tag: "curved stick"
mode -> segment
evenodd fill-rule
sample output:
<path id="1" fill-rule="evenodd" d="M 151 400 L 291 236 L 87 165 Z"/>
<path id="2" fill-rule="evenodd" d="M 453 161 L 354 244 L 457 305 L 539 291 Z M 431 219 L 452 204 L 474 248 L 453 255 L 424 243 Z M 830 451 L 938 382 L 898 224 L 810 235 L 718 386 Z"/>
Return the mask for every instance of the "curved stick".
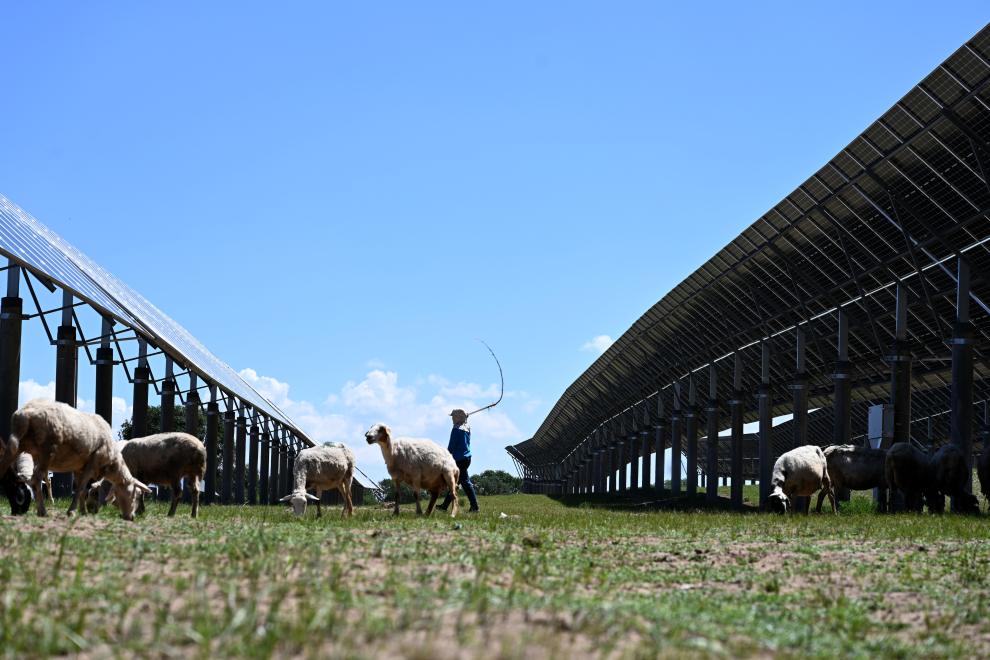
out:
<path id="1" fill-rule="evenodd" d="M 494 407 L 500 403 L 504 395 L 504 377 L 501 365 L 497 357 L 494 352 L 488 344 L 482 340 L 478 339 L 489 351 L 497 364 L 500 376 L 500 395 L 496 401 L 486 406 L 467 414 L 469 416 L 481 412 Z"/>

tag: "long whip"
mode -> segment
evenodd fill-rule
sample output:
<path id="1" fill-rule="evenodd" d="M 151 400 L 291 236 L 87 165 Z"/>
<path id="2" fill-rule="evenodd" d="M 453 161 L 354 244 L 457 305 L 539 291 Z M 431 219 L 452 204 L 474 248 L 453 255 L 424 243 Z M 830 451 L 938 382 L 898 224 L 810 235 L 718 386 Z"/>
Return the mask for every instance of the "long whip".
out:
<path id="1" fill-rule="evenodd" d="M 504 395 L 504 377 L 501 365 L 497 357 L 491 347 L 487 343 L 480 339 L 476 339 L 484 345 L 492 356 L 496 363 L 499 371 L 500 379 L 500 395 L 496 401 L 486 406 L 467 414 L 468 416 L 487 410 L 494 407 L 500 403 Z"/>

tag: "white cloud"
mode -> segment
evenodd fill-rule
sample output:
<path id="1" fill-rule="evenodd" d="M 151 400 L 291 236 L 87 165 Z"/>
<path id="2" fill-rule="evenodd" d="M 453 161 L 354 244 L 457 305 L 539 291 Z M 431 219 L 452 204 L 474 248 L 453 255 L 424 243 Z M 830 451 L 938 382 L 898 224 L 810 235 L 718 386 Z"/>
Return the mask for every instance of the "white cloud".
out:
<path id="1" fill-rule="evenodd" d="M 32 379 L 19 382 L 18 403 L 19 408 L 29 401 L 35 399 L 40 399 L 55 400 L 55 382 L 51 381 L 44 385 L 38 383 Z"/>
<path id="2" fill-rule="evenodd" d="M 339 391 L 328 394 L 319 406 L 306 401 L 291 399 L 289 385 L 272 377 L 259 375 L 251 368 L 239 372 L 257 390 L 286 412 L 313 441 L 319 444 L 329 441 L 344 442 L 355 451 L 359 467 L 375 479 L 387 476 L 379 448 L 365 443 L 364 432 L 374 423 L 385 422 L 398 437 L 427 437 L 445 446 L 450 427 L 449 413 L 453 408 L 478 409 L 498 398 L 499 383 L 485 385 L 467 382 L 452 382 L 436 374 L 406 385 L 396 372 L 373 367 L 361 381 L 347 381 Z M 480 471 L 496 463 L 504 468 L 504 446 L 524 440 L 522 434 L 506 410 L 502 408 L 490 410 L 471 418 L 474 450 L 478 458 L 474 466 Z M 526 411 L 537 405 L 526 392 L 505 392 L 506 400 L 516 400 Z"/>
<path id="3" fill-rule="evenodd" d="M 44 385 L 38 383 L 32 379 L 19 382 L 18 407 L 22 406 L 29 401 L 35 399 L 55 400 L 55 381 L 50 381 Z M 122 422 L 132 417 L 132 406 L 123 398 L 114 396 L 111 401 L 112 429 L 115 438 Z M 87 399 L 78 399 L 77 404 L 78 409 L 87 412 L 95 412 L 95 401 Z"/>
<path id="4" fill-rule="evenodd" d="M 581 350 L 599 354 L 603 354 L 615 341 L 608 335 L 598 335 L 582 345 Z"/>

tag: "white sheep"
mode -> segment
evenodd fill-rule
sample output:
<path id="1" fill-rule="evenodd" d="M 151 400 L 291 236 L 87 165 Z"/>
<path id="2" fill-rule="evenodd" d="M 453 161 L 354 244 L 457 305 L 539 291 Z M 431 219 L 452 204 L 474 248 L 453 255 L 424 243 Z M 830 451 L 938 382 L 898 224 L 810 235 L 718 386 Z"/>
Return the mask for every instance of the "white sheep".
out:
<path id="1" fill-rule="evenodd" d="M 771 481 L 772 491 L 768 498 L 768 505 L 771 510 L 784 513 L 791 507 L 791 497 L 810 497 L 815 491 L 822 489 L 828 496 L 834 513 L 838 512 L 828 473 L 826 457 L 820 447 L 813 445 L 806 445 L 787 452 L 780 456 L 774 465 Z"/>
<path id="2" fill-rule="evenodd" d="M 135 499 L 140 492 L 150 492 L 150 489 L 132 476 L 112 438 L 110 426 L 98 415 L 81 412 L 66 404 L 54 401 L 38 399 L 29 402 L 12 415 L 12 428 L 7 449 L 0 464 L 0 473 L 4 472 L 21 452 L 30 454 L 35 464 L 32 481 L 39 517 L 48 515 L 40 485 L 50 469 L 56 472 L 73 472 L 76 491 L 67 514 L 71 516 L 79 505 L 88 484 L 94 479 L 105 478 L 113 484 L 116 497 L 120 503 L 123 519 L 133 520 Z"/>
<path id="3" fill-rule="evenodd" d="M 120 451 L 131 473 L 142 482 L 171 488 L 171 505 L 167 516 L 174 516 L 181 496 L 181 482 L 185 478 L 190 489 L 192 504 L 192 518 L 198 517 L 200 480 L 204 479 L 206 468 L 206 448 L 200 440 L 191 434 L 180 432 L 166 432 L 129 440 L 121 444 Z M 139 500 L 136 513 L 140 515 L 145 511 L 143 494 Z"/>
<path id="4" fill-rule="evenodd" d="M 419 498 L 420 488 L 429 491 L 432 495 L 425 515 L 430 515 L 441 491 L 448 490 L 455 495 L 450 517 L 455 517 L 458 510 L 456 492 L 459 476 L 459 470 L 451 454 L 444 448 L 429 440 L 405 438 L 393 438 L 389 427 L 380 423 L 373 425 L 365 435 L 369 445 L 377 443 L 380 447 L 387 469 L 396 489 L 396 496 L 394 514 L 398 515 L 399 511 L 400 487 L 403 482 L 409 484 L 414 492 L 417 514 L 422 514 Z"/>
<path id="5" fill-rule="evenodd" d="M 317 517 L 322 516 L 321 499 L 323 490 L 337 489 L 341 494 L 344 504 L 342 516 L 353 515 L 353 504 L 351 494 L 351 487 L 355 465 L 355 455 L 346 445 L 339 443 L 329 443 L 323 446 L 306 448 L 297 454 L 293 467 L 293 492 L 281 498 L 282 502 L 290 501 L 297 516 L 304 516 L 308 500 L 316 501 Z M 313 488 L 317 491 L 315 497 L 306 492 L 308 488 Z"/>

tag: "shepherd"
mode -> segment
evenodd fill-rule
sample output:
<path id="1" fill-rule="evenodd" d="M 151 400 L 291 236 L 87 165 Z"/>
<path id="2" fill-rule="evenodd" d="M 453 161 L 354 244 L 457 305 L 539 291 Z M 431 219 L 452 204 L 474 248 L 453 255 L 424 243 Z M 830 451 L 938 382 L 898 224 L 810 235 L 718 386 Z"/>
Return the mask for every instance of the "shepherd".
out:
<path id="1" fill-rule="evenodd" d="M 468 470 L 471 463 L 470 428 L 467 424 L 468 414 L 462 409 L 457 408 L 450 413 L 453 426 L 448 444 L 448 450 L 453 457 L 460 472 L 459 483 L 467 495 L 470 504 L 469 513 L 477 513 L 479 509 L 476 493 L 473 484 L 470 480 Z M 455 493 L 449 492 L 439 508 L 446 511 L 455 497 Z"/>
<path id="2" fill-rule="evenodd" d="M 493 350 L 484 341 L 480 340 L 490 352 L 498 367 L 500 378 L 500 395 L 496 401 L 484 407 L 469 413 L 459 408 L 452 410 L 450 414 L 453 426 L 448 444 L 448 450 L 451 454 L 460 472 L 459 483 L 466 493 L 470 503 L 469 513 L 477 513 L 479 509 L 476 493 L 473 484 L 470 480 L 468 470 L 471 463 L 471 432 L 467 422 L 469 416 L 494 407 L 501 401 L 504 395 L 504 378 L 501 366 Z M 439 508 L 445 511 L 450 506 L 456 494 L 450 491 Z"/>

